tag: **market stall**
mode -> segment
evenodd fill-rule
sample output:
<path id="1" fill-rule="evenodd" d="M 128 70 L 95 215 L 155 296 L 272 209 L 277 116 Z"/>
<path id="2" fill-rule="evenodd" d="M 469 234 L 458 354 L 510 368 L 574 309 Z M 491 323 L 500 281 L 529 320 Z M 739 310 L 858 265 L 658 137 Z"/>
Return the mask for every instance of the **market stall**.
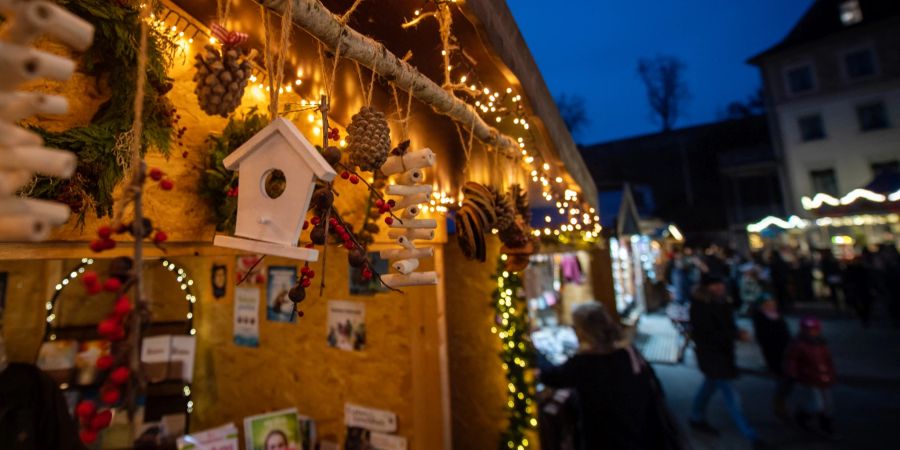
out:
<path id="1" fill-rule="evenodd" d="M 519 276 L 541 244 L 528 219 L 531 208 L 565 202 L 564 221 L 574 228 L 569 239 L 592 240 L 594 187 L 506 7 L 485 1 L 435 3 L 287 0 L 26 2 L 0 1 L 6 31 L 0 57 L 10 68 L 32 56 L 40 63 L 7 78 L 0 99 L 6 150 L 0 181 L 0 270 L 7 287 L 0 303 L 5 360 L 40 366 L 68 405 L 79 439 L 93 448 L 161 448 L 222 445 L 261 448 L 279 439 L 291 448 L 362 447 L 366 441 L 380 449 L 527 447 L 535 422 L 525 308 L 517 308 L 519 291 L 497 287 Z"/>

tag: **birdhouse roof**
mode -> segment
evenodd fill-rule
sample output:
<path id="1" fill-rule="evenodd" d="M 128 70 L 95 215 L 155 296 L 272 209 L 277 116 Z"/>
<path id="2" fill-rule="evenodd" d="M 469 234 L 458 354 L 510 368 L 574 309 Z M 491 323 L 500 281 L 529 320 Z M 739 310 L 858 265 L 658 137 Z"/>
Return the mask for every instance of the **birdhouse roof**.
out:
<path id="1" fill-rule="evenodd" d="M 333 180 L 337 175 L 335 171 L 326 161 L 315 147 L 301 134 L 291 122 L 283 118 L 276 118 L 275 120 L 226 157 L 223 161 L 224 166 L 230 170 L 237 170 L 243 160 L 253 154 L 256 150 L 260 149 L 263 142 L 273 134 L 277 133 L 286 141 L 295 152 L 311 169 L 317 178 L 327 181 Z"/>

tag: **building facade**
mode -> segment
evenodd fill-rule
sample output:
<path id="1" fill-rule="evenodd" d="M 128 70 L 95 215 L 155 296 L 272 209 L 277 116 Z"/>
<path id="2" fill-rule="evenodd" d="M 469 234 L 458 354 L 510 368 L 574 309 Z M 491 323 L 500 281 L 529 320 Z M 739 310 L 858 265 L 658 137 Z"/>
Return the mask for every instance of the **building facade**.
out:
<path id="1" fill-rule="evenodd" d="M 881 171 L 898 169 L 900 157 L 900 0 L 817 0 L 781 42 L 751 59 L 750 63 L 759 67 L 764 81 L 769 111 L 769 123 L 776 154 L 783 162 L 785 202 L 790 212 L 801 211 L 801 197 L 824 193 L 838 197 L 866 184 Z"/>
<path id="2" fill-rule="evenodd" d="M 766 117 L 751 116 L 581 147 L 582 155 L 601 192 L 601 208 L 605 202 L 604 194 L 619 195 L 623 184 L 628 183 L 641 195 L 634 197 L 641 214 L 676 224 L 693 243 L 738 241 L 744 238 L 744 227 L 767 216 L 784 214 L 777 161 L 770 143 Z"/>

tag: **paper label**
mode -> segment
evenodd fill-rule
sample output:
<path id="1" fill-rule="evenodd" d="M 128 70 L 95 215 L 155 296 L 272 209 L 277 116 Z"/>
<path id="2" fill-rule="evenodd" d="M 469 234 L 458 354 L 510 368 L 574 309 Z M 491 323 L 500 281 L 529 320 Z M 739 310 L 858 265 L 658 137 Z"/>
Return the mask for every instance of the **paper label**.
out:
<path id="1" fill-rule="evenodd" d="M 349 427 L 355 427 L 364 428 L 373 431 L 391 433 L 397 431 L 397 418 L 395 413 L 388 411 L 371 408 L 350 404 L 345 404 L 345 425 Z"/>

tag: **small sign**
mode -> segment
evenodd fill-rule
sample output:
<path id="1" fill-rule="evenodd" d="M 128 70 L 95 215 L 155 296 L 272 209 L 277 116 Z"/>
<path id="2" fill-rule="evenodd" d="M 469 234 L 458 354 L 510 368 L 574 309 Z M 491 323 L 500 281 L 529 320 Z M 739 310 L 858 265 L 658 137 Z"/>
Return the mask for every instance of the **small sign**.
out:
<path id="1" fill-rule="evenodd" d="M 373 449 L 380 450 L 407 450 L 408 444 L 407 439 L 404 437 L 375 432 L 370 433 L 370 445 Z"/>
<path id="2" fill-rule="evenodd" d="M 371 408 L 350 404 L 345 404 L 345 425 L 348 427 L 357 427 L 379 432 L 391 433 L 397 431 L 397 417 L 395 413 L 388 411 Z"/>
<path id="3" fill-rule="evenodd" d="M 236 287 L 234 301 L 234 342 L 238 345 L 252 347 L 259 347 L 259 314 L 260 290 L 256 287 Z"/>

